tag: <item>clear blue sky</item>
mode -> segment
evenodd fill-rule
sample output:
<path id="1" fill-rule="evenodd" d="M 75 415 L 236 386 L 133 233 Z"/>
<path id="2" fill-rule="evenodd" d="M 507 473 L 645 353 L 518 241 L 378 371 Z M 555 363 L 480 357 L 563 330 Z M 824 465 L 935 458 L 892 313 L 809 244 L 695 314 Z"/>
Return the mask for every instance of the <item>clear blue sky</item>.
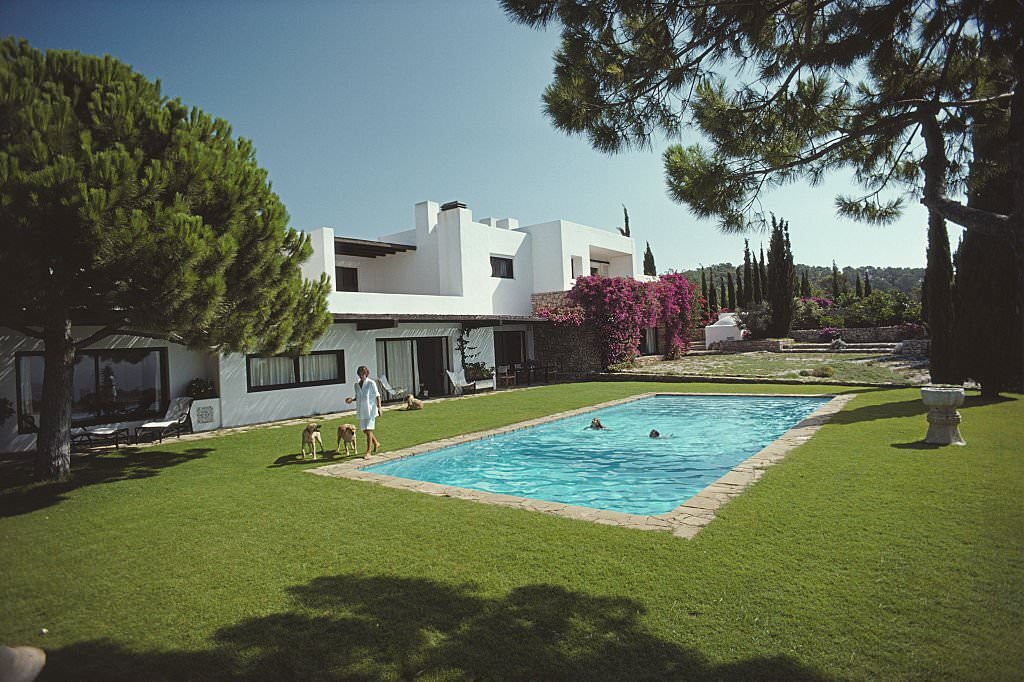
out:
<path id="1" fill-rule="evenodd" d="M 515 217 L 525 224 L 561 218 L 608 229 L 622 224 L 622 203 L 628 207 L 639 254 L 649 239 L 660 271 L 742 259 L 742 237 L 723 235 L 666 197 L 659 149 L 606 157 L 591 150 L 585 140 L 557 133 L 541 111 L 540 94 L 550 80 L 558 33 L 534 31 L 507 21 L 496 2 L 482 0 L 449 1 L 311 2 L 156 1 L 122 2 L 7 0 L 0 4 L 0 32 L 28 39 L 36 47 L 112 55 L 163 84 L 164 93 L 230 121 L 236 134 L 252 139 L 296 227 L 308 230 L 328 224 L 347 236 L 370 238 L 412 226 L 414 202 L 462 200 L 480 217 Z M 815 189 L 798 184 L 767 196 L 765 208 L 790 221 L 793 249 L 798 263 L 923 267 L 925 261 L 926 213 L 914 204 L 898 224 L 884 228 L 861 225 L 834 216 L 833 195 L 850 189 L 846 178 L 834 177 Z M 758 232 L 750 237 L 754 245 L 767 238 Z M 950 229 L 954 248 L 961 231 Z"/>

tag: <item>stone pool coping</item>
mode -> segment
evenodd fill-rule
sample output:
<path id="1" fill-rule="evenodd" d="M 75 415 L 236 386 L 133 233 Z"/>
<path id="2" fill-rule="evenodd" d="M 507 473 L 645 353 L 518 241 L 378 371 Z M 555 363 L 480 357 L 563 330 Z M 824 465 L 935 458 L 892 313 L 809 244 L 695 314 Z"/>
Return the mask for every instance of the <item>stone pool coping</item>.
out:
<path id="1" fill-rule="evenodd" d="M 464 434 L 362 459 L 356 459 L 307 470 L 311 474 L 373 482 L 387 487 L 547 513 L 562 517 L 635 529 L 670 532 L 677 537 L 690 539 L 715 518 L 716 511 L 761 478 L 766 468 L 782 460 L 791 450 L 805 442 L 856 395 L 769 393 L 750 393 L 664 392 L 643 393 L 484 431 Z M 444 485 L 364 471 L 366 467 L 504 433 L 515 431 L 658 395 L 832 398 L 776 439 L 669 512 L 657 515 L 638 515 Z"/>

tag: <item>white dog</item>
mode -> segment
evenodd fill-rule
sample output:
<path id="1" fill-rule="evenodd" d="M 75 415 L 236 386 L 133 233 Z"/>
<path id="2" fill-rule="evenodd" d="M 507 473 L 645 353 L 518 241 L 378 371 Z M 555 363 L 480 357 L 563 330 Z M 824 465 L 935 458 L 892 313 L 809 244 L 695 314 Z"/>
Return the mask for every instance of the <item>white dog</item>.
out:
<path id="1" fill-rule="evenodd" d="M 317 460 L 317 446 L 319 443 L 320 452 L 324 453 L 324 447 L 319 424 L 311 422 L 304 428 L 302 433 L 301 450 L 300 458 L 305 459 L 307 447 L 311 450 L 313 460 Z"/>

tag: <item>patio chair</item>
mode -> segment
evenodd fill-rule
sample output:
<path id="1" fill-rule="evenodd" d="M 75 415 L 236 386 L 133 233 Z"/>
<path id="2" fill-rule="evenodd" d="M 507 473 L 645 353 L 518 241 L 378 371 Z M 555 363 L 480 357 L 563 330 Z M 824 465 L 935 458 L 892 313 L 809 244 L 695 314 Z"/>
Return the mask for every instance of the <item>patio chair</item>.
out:
<path id="1" fill-rule="evenodd" d="M 496 380 L 498 387 L 504 386 L 508 387 L 516 385 L 516 376 L 510 365 L 497 365 Z"/>
<path id="2" fill-rule="evenodd" d="M 86 427 L 78 427 L 71 430 L 71 444 L 76 445 L 84 444 L 90 447 L 97 442 L 111 442 L 115 445 L 115 449 L 119 449 L 119 442 L 123 439 L 127 446 L 130 442 L 130 429 L 118 423 Z"/>
<path id="3" fill-rule="evenodd" d="M 381 375 L 377 378 L 379 383 L 384 392 L 383 398 L 385 402 L 391 402 L 405 399 L 410 393 L 403 387 L 395 388 L 390 384 L 386 375 Z"/>
<path id="4" fill-rule="evenodd" d="M 135 437 L 136 443 L 140 442 L 140 438 L 146 431 L 155 432 L 160 442 L 164 436 L 173 433 L 178 438 L 188 425 L 188 431 L 191 432 L 190 410 L 193 399 L 189 397 L 178 397 L 171 402 L 162 420 L 145 423 L 135 429 Z"/>
<path id="5" fill-rule="evenodd" d="M 446 370 L 446 372 L 453 387 L 455 395 L 462 395 L 466 389 L 474 392 L 476 388 L 476 382 L 468 382 L 465 377 L 464 369 L 460 369 L 456 371 Z"/>

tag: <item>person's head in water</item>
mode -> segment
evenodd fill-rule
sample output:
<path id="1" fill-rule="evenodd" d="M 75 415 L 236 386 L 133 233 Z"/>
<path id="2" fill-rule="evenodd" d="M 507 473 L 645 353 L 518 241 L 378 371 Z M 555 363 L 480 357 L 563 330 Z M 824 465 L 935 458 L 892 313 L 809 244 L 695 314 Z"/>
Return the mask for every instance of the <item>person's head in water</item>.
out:
<path id="1" fill-rule="evenodd" d="M 590 424 L 590 428 L 599 430 L 605 428 L 604 426 L 598 418 L 593 418 Z"/>
<path id="2" fill-rule="evenodd" d="M 658 438 L 660 437 L 660 433 L 656 429 L 652 429 L 649 435 L 651 439 L 652 438 Z"/>

